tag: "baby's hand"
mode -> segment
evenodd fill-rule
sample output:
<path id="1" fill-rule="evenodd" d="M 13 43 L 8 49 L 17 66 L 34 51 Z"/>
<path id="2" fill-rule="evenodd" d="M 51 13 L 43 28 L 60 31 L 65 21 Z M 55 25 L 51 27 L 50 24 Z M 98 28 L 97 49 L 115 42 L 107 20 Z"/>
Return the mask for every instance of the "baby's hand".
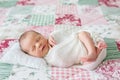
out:
<path id="1" fill-rule="evenodd" d="M 56 43 L 53 37 L 51 35 L 48 40 L 51 47 L 55 46 L 56 44 Z"/>
<path id="2" fill-rule="evenodd" d="M 103 41 L 99 41 L 97 45 L 98 50 L 99 49 L 103 49 L 107 47 L 107 44 Z"/>

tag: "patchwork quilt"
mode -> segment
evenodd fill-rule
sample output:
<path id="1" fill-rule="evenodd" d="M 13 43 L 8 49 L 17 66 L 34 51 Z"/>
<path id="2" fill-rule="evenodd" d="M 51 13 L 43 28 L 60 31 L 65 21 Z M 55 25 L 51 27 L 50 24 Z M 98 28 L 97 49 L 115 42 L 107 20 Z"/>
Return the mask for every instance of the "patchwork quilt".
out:
<path id="1" fill-rule="evenodd" d="M 70 33 L 75 31 L 78 29 L 88 29 L 92 31 L 98 32 L 102 37 L 114 39 L 116 47 L 117 55 L 116 52 L 112 53 L 110 53 L 111 57 L 107 57 L 98 67 L 98 68 L 93 71 L 84 70 L 80 68 L 78 68 L 72 67 L 68 68 L 46 67 L 38 69 L 28 67 L 20 65 L 11 64 L 0 62 L 0 80 L 119 80 L 120 78 L 120 51 L 119 53 L 120 47 L 120 0 L 0 0 L 0 59 L 2 56 L 4 51 L 8 51 L 7 50 L 13 41 L 17 40 L 21 34 L 25 31 L 30 30 L 35 30 L 42 33 L 43 35 L 48 36 L 53 30 L 57 30 L 59 29 L 63 30 L 67 29 Z"/>

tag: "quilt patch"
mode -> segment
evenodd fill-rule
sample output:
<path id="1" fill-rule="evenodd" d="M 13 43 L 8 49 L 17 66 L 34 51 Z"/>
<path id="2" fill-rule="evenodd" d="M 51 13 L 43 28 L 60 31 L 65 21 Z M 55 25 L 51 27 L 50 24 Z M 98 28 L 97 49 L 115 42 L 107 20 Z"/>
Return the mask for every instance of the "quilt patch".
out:
<path id="1" fill-rule="evenodd" d="M 93 71 L 89 71 L 77 68 L 71 67 L 73 68 L 61 68 L 51 67 L 49 66 L 44 69 L 40 70 L 27 67 L 26 66 L 9 64 L 3 63 L 0 62 L 0 80 L 52 80 L 119 80 L 120 75 L 120 60 L 118 55 L 117 54 L 120 50 L 120 0 L 0 0 L 0 59 L 2 56 L 4 51 L 6 51 L 9 46 L 15 41 L 19 38 L 22 33 L 28 30 L 34 30 L 38 32 L 40 32 L 47 37 L 48 37 L 50 33 L 54 30 L 62 30 L 67 29 L 66 33 L 67 32 L 70 33 L 75 31 L 79 29 L 87 29 L 92 31 L 97 32 L 103 37 L 106 38 L 110 38 L 115 40 L 115 43 L 117 48 L 117 52 L 109 53 L 115 55 L 109 56 L 109 58 L 113 58 L 113 56 L 117 57 L 117 59 L 113 59 L 107 60 L 100 64 L 98 68 L 97 69 Z M 108 49 L 113 49 L 112 46 Z"/>

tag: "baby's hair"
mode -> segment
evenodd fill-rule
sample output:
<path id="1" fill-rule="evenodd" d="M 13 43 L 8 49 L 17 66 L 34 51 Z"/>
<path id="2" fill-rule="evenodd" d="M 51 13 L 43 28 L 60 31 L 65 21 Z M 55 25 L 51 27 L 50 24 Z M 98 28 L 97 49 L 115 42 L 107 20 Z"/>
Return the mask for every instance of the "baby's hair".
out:
<path id="1" fill-rule="evenodd" d="M 21 42 L 22 42 L 22 40 L 26 38 L 27 34 L 33 32 L 33 33 L 37 33 L 38 35 L 38 32 L 31 30 L 25 32 L 19 37 L 18 42 L 19 40 L 20 49 L 27 54 L 29 54 L 27 52 L 23 50 Z"/>
<path id="2" fill-rule="evenodd" d="M 18 41 L 19 41 L 20 48 L 24 53 L 29 54 L 27 52 L 23 50 L 21 42 L 22 42 L 22 41 L 26 36 L 29 31 L 24 32 L 21 36 L 20 36 Z"/>

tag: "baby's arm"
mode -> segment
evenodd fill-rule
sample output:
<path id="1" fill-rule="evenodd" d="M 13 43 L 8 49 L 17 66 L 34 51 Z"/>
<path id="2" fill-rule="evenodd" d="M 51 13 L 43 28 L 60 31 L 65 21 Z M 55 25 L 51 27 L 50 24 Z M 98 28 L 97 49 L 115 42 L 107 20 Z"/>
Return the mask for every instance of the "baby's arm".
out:
<path id="1" fill-rule="evenodd" d="M 96 48 L 94 44 L 92 37 L 91 39 L 90 33 L 83 31 L 79 33 L 78 32 L 78 36 L 81 42 L 83 43 L 87 50 L 88 55 L 84 57 L 81 57 L 81 61 L 85 62 L 90 61 L 95 61 L 97 57 L 97 53 Z"/>

